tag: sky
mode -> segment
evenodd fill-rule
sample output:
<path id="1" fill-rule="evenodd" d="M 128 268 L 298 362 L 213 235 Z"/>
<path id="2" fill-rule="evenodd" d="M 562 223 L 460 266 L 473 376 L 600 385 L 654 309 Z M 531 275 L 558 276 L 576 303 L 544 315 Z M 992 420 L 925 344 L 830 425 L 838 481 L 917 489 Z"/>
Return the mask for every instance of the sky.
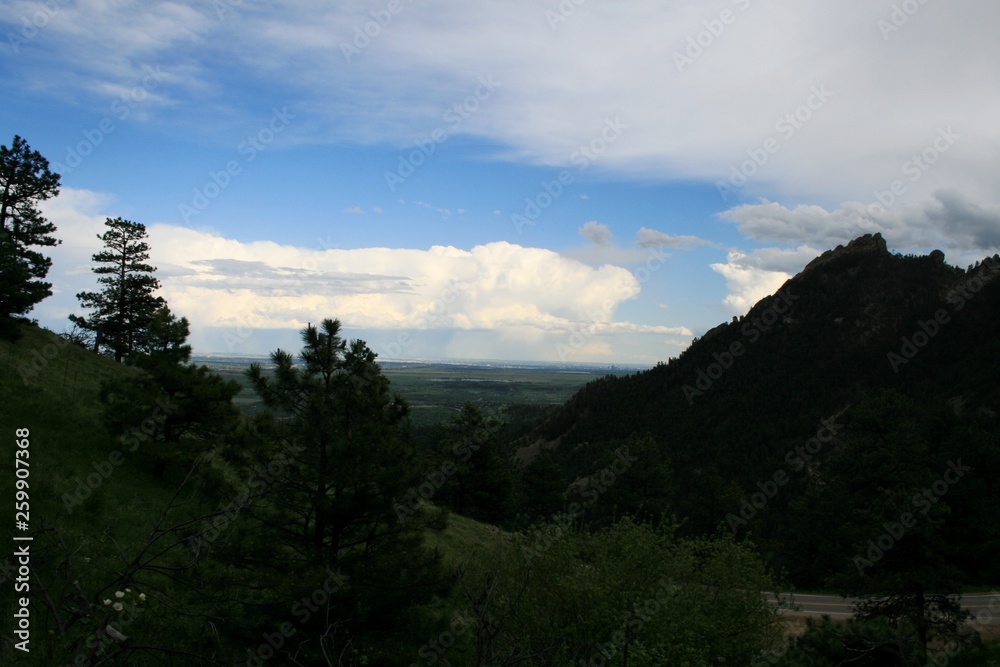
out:
<path id="1" fill-rule="evenodd" d="M 63 244 L 51 250 L 53 294 L 29 314 L 56 332 L 69 330 L 68 314 L 83 314 L 75 294 L 96 288 L 92 259 L 108 216 L 145 223 L 162 292 L 174 313 L 189 318 L 194 353 L 263 354 L 302 347 L 297 332 L 307 324 L 338 317 L 348 338 L 363 338 L 383 361 L 428 358 L 653 364 L 678 355 L 695 337 L 751 307 L 824 251 L 866 233 L 881 233 L 894 253 L 945 252 L 948 263 L 964 266 L 1000 251 L 1000 4 L 990 0 L 739 0 L 650 2 L 646 0 L 381 0 L 350 2 L 219 0 L 168 2 L 156 0 L 7 0 L 0 5 L 0 144 L 20 135 L 62 175 L 60 195 L 41 204 Z"/>

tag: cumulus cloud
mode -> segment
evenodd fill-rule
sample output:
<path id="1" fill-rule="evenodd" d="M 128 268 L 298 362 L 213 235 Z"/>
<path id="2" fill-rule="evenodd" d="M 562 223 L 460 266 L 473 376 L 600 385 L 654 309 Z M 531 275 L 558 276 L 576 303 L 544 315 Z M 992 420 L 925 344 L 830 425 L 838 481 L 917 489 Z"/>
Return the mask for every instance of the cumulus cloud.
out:
<path id="1" fill-rule="evenodd" d="M 613 235 L 610 229 L 607 225 L 593 221 L 587 221 L 579 230 L 580 235 L 595 244 L 605 246 L 610 245 L 613 239 Z"/>
<path id="2" fill-rule="evenodd" d="M 538 337 L 550 343 L 582 330 L 595 337 L 628 334 L 689 335 L 689 329 L 616 320 L 618 306 L 639 296 L 641 285 L 628 269 L 607 264 L 596 268 L 552 251 L 502 242 L 479 244 L 467 250 L 444 245 L 421 249 L 382 247 L 320 250 L 268 242 L 242 242 L 213 233 L 166 224 L 148 225 L 152 262 L 157 266 L 163 294 L 174 311 L 190 319 L 195 330 L 237 328 L 252 319 L 258 329 L 297 329 L 327 317 L 338 317 L 351 329 L 431 331 L 492 331 L 502 337 Z M 96 235 L 102 232 L 107 199 L 95 193 L 66 188 L 58 197 L 45 203 L 45 214 L 57 224 L 63 244 L 54 250 L 52 278 L 58 295 L 44 302 L 39 314 L 65 322 L 65 316 L 78 310 L 73 294 L 85 286 L 92 264 L 89 257 L 102 246 Z M 550 356 L 546 349 L 535 349 L 541 359 Z"/>
<path id="3" fill-rule="evenodd" d="M 783 283 L 803 268 L 810 261 L 821 254 L 821 250 L 807 246 L 800 246 L 794 249 L 774 248 L 760 248 L 749 253 L 738 250 L 728 251 L 726 263 L 711 263 L 711 268 L 726 279 L 728 293 L 723 303 L 732 314 L 743 314 L 762 298 L 776 292 Z"/>

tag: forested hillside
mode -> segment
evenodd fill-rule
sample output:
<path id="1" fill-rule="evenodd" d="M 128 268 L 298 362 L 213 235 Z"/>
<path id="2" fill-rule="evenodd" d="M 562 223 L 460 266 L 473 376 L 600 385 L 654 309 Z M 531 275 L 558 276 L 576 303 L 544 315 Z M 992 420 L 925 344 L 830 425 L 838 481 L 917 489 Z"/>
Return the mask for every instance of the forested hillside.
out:
<path id="1" fill-rule="evenodd" d="M 944 264 L 942 253 L 905 257 L 889 253 L 881 236 L 866 236 L 824 254 L 743 316 L 710 330 L 678 358 L 628 377 L 608 377 L 589 383 L 527 439 L 526 451 L 543 451 L 538 465 L 556 466 L 567 485 L 598 468 L 606 453 L 632 437 L 649 438 L 641 465 L 672 470 L 669 503 L 654 489 L 619 498 L 618 512 L 628 512 L 650 505 L 680 516 L 684 533 L 706 534 L 721 526 L 742 536 L 752 533 L 771 563 L 788 571 L 797 585 L 831 587 L 867 538 L 862 529 L 855 542 L 834 530 L 847 521 L 853 505 L 878 505 L 887 493 L 921 492 L 959 458 L 971 469 L 934 507 L 948 506 L 951 514 L 941 527 L 963 580 L 980 585 L 1000 581 L 995 554 L 1000 531 L 989 513 L 1000 495 L 997 480 L 1000 464 L 997 414 L 1000 409 L 1000 340 L 995 327 L 1000 315 L 1000 258 L 994 256 L 965 270 Z M 838 485 L 846 485 L 851 505 L 833 494 Z M 847 464 L 864 454 L 865 465 L 859 470 Z M 886 476 L 865 486 L 863 474 Z M 903 479 L 903 467 L 916 471 L 917 477 Z"/>
<path id="2" fill-rule="evenodd" d="M 454 417 L 429 429 L 414 430 L 406 399 L 396 394 L 364 340 L 342 338 L 338 319 L 304 328 L 298 355 L 276 350 L 267 369 L 254 363 L 245 376 L 266 409 L 246 415 L 232 405 L 239 386 L 189 362 L 188 324 L 161 305 L 142 330 L 141 347 L 95 354 L 92 342 L 13 320 L 14 339 L 0 339 L 2 419 L 15 427 L 31 516 L 22 529 L 31 539 L 30 591 L 7 604 L 5 633 L 16 638 L 17 614 L 30 615 L 30 661 L 4 643 L 0 657 L 28 664 L 364 665 L 781 664 L 915 665 L 946 658 L 953 666 L 981 664 L 997 650 L 980 645 L 980 619 L 968 621 L 956 595 L 1000 582 L 1000 528 L 994 518 L 1000 468 L 997 376 L 1000 348 L 993 324 L 1000 313 L 1000 257 L 963 270 L 945 265 L 941 256 L 903 257 L 890 254 L 879 236 L 868 236 L 825 254 L 743 316 L 710 331 L 680 356 L 642 373 L 594 380 L 552 414 L 526 407 L 491 413 L 470 404 Z M 857 618 L 849 624 L 812 623 L 801 639 L 791 638 L 768 592 L 792 586 L 827 589 L 858 598 Z M 0 561 L 5 586 L 22 576 L 16 555 Z"/>

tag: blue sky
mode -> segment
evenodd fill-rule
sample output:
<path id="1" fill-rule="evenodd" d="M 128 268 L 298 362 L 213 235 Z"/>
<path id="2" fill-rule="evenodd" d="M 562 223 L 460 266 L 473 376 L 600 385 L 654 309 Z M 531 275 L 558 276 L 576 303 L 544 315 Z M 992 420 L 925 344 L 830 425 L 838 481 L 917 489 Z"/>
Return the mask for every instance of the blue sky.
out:
<path id="1" fill-rule="evenodd" d="M 121 0 L 10 1 L 0 6 L 0 142 L 20 134 L 62 174 L 62 193 L 43 205 L 64 243 L 53 251 L 54 296 L 38 305 L 32 315 L 56 331 L 66 330 L 77 292 L 94 286 L 89 260 L 108 215 L 146 223 L 164 294 L 174 311 L 189 318 L 195 351 L 253 354 L 298 347 L 296 331 L 307 323 L 339 316 L 348 336 L 364 338 L 385 359 L 454 357 L 651 364 L 679 353 L 693 338 L 771 293 L 819 253 L 866 232 L 881 232 L 895 252 L 941 250 L 958 266 L 997 252 L 1000 241 L 1000 181 L 996 159 L 1000 145 L 1000 48 L 994 34 L 1000 7 L 988 2 L 813 2 L 729 0 L 706 2 L 486 1 L 260 2 L 228 0 L 195 3 Z"/>

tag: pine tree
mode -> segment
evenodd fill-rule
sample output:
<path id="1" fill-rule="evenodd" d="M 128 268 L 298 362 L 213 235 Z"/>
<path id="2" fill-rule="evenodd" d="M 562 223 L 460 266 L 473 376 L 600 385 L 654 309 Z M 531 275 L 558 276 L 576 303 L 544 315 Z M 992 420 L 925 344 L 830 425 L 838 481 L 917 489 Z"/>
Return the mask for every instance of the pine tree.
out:
<path id="1" fill-rule="evenodd" d="M 326 319 L 320 328 L 309 326 L 302 333 L 304 366 L 294 365 L 292 355 L 279 350 L 271 355 L 276 368 L 273 377 L 265 376 L 259 364 L 252 364 L 248 377 L 267 406 L 292 417 L 294 437 L 303 447 L 309 464 L 302 469 L 303 477 L 294 481 L 302 496 L 305 514 L 301 526 L 303 540 L 311 543 L 316 557 L 336 565 L 345 546 L 384 532 L 393 533 L 399 528 L 391 505 L 395 497 L 405 491 L 410 474 L 404 461 L 412 455 L 405 441 L 407 404 L 389 392 L 389 383 L 375 363 L 375 356 L 362 341 L 352 341 L 350 346 L 339 337 L 340 321 Z"/>
<path id="2" fill-rule="evenodd" d="M 239 413 L 231 401 L 240 390 L 238 382 L 225 380 L 205 366 L 190 364 L 191 346 L 186 343 L 190 325 L 186 318 L 177 319 L 165 305 L 155 312 L 148 328 L 148 336 L 143 346 L 128 357 L 127 363 L 141 370 L 143 374 L 122 376 L 103 386 L 102 399 L 106 407 L 105 424 L 109 431 L 122 437 L 130 448 L 142 449 L 153 458 L 153 474 L 162 478 L 169 464 L 179 465 L 183 470 L 189 468 L 199 454 L 216 445 L 231 433 L 239 420 Z"/>
<path id="3" fill-rule="evenodd" d="M 461 412 L 446 425 L 443 439 L 439 444 L 438 455 L 451 472 L 438 500 L 447 503 L 456 513 L 493 523 L 499 523 L 511 518 L 513 508 L 511 502 L 515 470 L 512 447 L 501 442 L 499 435 L 504 425 L 499 419 L 485 415 L 471 403 L 466 403 Z"/>
<path id="4" fill-rule="evenodd" d="M 105 288 L 100 292 L 82 292 L 76 295 L 83 307 L 94 311 L 89 318 L 71 315 L 69 319 L 82 328 L 96 332 L 95 352 L 103 345 L 113 352 L 115 360 L 121 362 L 127 354 L 148 348 L 150 335 L 149 329 L 154 320 L 154 313 L 165 305 L 165 300 L 152 294 L 161 284 L 152 274 L 157 269 L 147 263 L 150 247 L 144 240 L 147 236 L 145 225 L 119 218 L 105 220 L 108 231 L 97 237 L 105 243 L 105 249 L 93 255 L 92 259 L 99 264 L 92 270 L 101 277 L 97 280 Z"/>
<path id="5" fill-rule="evenodd" d="M 55 225 L 40 214 L 37 204 L 58 194 L 60 175 L 50 172 L 48 162 L 40 153 L 32 150 L 20 136 L 15 135 L 11 148 L 0 146 L 0 328 L 13 332 L 10 318 L 27 312 L 36 304 L 51 294 L 52 284 L 44 281 L 52 260 L 31 248 L 54 246 L 61 243 L 51 235 L 56 229 Z"/>
<path id="6" fill-rule="evenodd" d="M 332 595 L 322 618 L 301 625 L 301 651 L 333 629 L 352 635 L 355 647 L 390 654 L 410 631 L 421 642 L 427 630 L 418 628 L 419 608 L 432 595 L 442 592 L 443 579 L 438 560 L 422 546 L 423 528 L 421 516 L 400 521 L 395 509 L 421 483 L 410 444 L 406 402 L 391 393 L 388 380 L 375 362 L 376 356 L 362 340 L 344 341 L 340 336 L 340 321 L 325 319 L 319 327 L 309 326 L 302 331 L 301 363 L 294 363 L 292 355 L 279 349 L 270 355 L 275 369 L 267 375 L 259 364 L 253 364 L 247 375 L 256 391 L 280 420 L 277 434 L 248 449 L 258 450 L 261 479 L 270 480 L 269 501 L 255 517 L 262 522 L 255 534 L 271 536 L 258 542 L 276 552 L 259 558 L 288 572 L 315 573 L 319 581 L 333 570 L 349 576 L 349 583 Z M 309 593 L 305 589 L 282 594 L 280 606 L 287 606 L 286 599 Z"/>

